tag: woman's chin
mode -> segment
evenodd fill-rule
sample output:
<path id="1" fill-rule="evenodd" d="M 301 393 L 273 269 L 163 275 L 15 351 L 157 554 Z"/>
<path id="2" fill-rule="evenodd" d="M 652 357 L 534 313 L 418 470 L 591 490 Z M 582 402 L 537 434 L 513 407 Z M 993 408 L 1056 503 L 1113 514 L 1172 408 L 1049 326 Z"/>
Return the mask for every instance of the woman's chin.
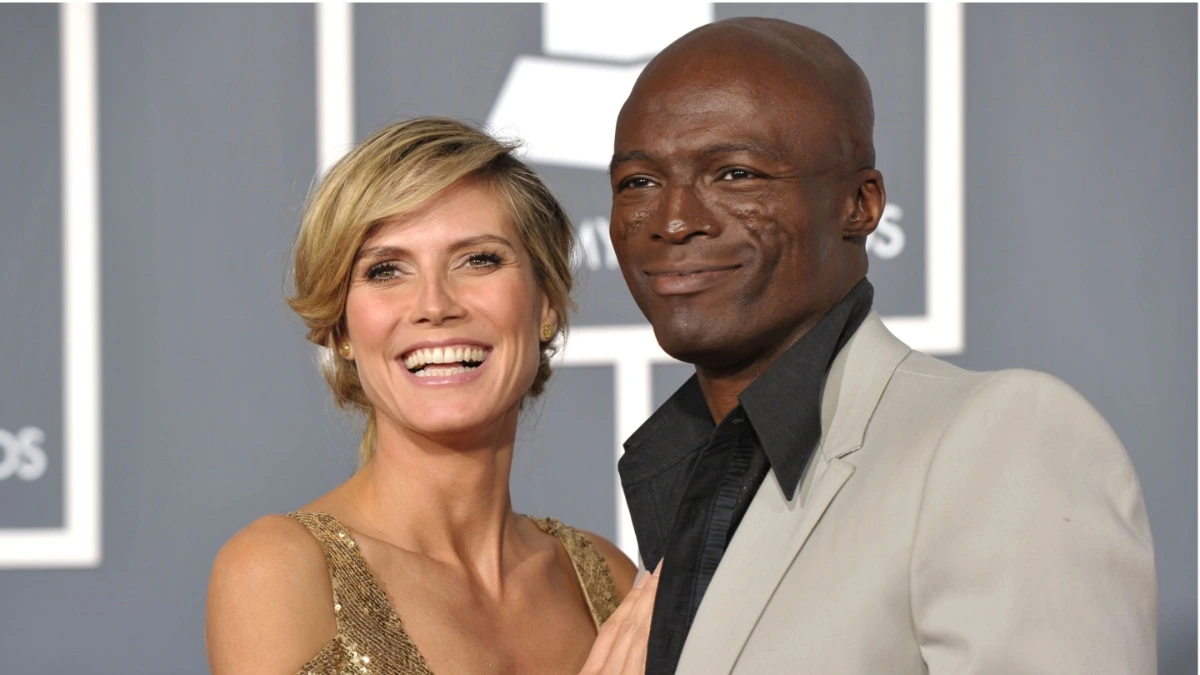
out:
<path id="1" fill-rule="evenodd" d="M 507 410 L 483 409 L 472 409 L 462 406 L 447 406 L 443 405 L 409 413 L 405 424 L 400 424 L 410 433 L 436 441 L 447 446 L 472 445 L 497 439 L 497 435 L 506 433 L 515 435 L 516 421 L 519 405 L 513 405 Z"/>

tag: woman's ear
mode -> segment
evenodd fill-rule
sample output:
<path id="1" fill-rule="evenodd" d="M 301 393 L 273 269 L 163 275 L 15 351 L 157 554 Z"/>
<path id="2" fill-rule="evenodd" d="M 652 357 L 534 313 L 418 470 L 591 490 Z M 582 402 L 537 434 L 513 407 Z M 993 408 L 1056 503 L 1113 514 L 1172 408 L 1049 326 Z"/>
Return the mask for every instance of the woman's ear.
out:
<path id="1" fill-rule="evenodd" d="M 539 326 L 539 336 L 542 342 L 548 342 L 558 330 L 558 319 L 557 314 L 551 306 L 548 296 L 542 292 L 541 312 Z M 547 335 L 547 326 L 550 328 Z"/>

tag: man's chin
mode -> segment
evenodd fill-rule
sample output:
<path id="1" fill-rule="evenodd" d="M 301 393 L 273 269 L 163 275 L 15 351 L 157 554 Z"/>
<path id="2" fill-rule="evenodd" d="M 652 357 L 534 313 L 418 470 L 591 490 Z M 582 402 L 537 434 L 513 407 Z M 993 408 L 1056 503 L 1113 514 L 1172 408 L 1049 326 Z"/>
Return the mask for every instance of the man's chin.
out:
<path id="1" fill-rule="evenodd" d="M 665 353 L 679 361 L 702 367 L 716 367 L 729 358 L 730 346 L 711 325 L 701 321 L 672 322 L 653 323 L 656 340 Z"/>

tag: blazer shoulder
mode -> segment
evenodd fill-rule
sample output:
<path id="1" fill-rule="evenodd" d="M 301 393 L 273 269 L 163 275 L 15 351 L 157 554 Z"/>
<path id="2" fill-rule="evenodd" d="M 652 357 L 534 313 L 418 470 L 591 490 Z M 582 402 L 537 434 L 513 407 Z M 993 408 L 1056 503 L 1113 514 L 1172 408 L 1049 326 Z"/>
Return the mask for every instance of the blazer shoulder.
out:
<path id="1" fill-rule="evenodd" d="M 946 459 L 948 454 L 992 464 L 1004 463 L 1046 476 L 1057 475 L 1064 481 L 1078 481 L 1088 475 L 1096 487 L 1101 486 L 1140 502 L 1140 489 L 1132 463 L 1117 434 L 1100 413 L 1074 388 L 1053 375 L 1032 370 L 1014 369 L 988 373 L 963 395 L 941 431 L 938 452 Z"/>
<path id="2" fill-rule="evenodd" d="M 1013 400 L 1018 402 L 1023 401 L 1030 405 L 1052 405 L 1074 409 L 1082 413 L 1099 415 L 1080 393 L 1059 378 L 1044 372 L 1019 368 L 989 371 L 974 371 L 963 368 L 921 352 L 913 350 L 897 368 L 897 374 L 903 377 L 922 378 L 927 386 L 937 384 L 941 386 L 959 389 L 961 394 L 967 394 L 962 400 L 964 406 L 981 401 Z"/>
<path id="3" fill-rule="evenodd" d="M 1009 369 L 993 371 L 970 371 L 914 350 L 898 367 L 885 395 L 887 405 L 908 411 L 910 415 L 919 412 L 928 423 L 947 430 L 955 428 L 980 431 L 987 427 L 1004 436 L 1046 435 L 1053 437 L 1083 433 L 1095 442 L 1122 447 L 1116 433 L 1094 406 L 1072 386 L 1048 373 L 1025 369 Z"/>
<path id="4" fill-rule="evenodd" d="M 968 384 L 982 382 L 997 373 L 1006 371 L 973 371 L 955 365 L 922 352 L 911 350 L 895 369 L 897 374 L 903 376 L 912 376 L 939 380 L 943 380 L 945 384 Z"/>
<path id="5" fill-rule="evenodd" d="M 1009 369 L 979 374 L 984 376 L 970 399 L 964 403 L 970 405 L 1026 411 L 1035 418 L 1058 419 L 1076 419 L 1100 424 L 1106 431 L 1112 431 L 1098 411 L 1074 388 L 1060 379 L 1045 372 L 1023 369 Z"/>

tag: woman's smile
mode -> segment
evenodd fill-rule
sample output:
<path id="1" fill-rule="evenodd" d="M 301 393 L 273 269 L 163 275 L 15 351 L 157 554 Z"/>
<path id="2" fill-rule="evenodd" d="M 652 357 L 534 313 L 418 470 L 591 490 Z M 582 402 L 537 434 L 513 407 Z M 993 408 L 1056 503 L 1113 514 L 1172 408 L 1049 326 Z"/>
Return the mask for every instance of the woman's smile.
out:
<path id="1" fill-rule="evenodd" d="M 489 347 L 460 342 L 451 342 L 443 346 L 427 346 L 408 350 L 399 360 L 410 375 L 412 381 L 422 385 L 447 385 L 464 384 L 476 380 L 486 362 L 491 351 Z"/>

